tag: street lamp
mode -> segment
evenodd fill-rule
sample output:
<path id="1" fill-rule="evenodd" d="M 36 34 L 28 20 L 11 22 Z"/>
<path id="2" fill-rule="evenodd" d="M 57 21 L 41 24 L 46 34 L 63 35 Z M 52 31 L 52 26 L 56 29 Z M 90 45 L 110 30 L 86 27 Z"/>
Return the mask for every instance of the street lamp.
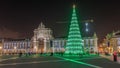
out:
<path id="1" fill-rule="evenodd" d="M 88 26 L 88 23 L 86 21 L 85 25 Z"/>
<path id="2" fill-rule="evenodd" d="M 87 36 L 87 32 L 89 32 L 89 31 L 88 27 L 90 23 L 94 22 L 94 20 L 93 19 L 90 19 L 82 21 L 85 23 L 85 31 Z"/>
<path id="3" fill-rule="evenodd" d="M 87 34 L 88 36 L 88 22 L 85 22 L 85 35 L 86 41 L 88 39 Z M 90 50 L 90 46 L 88 46 L 88 50 Z M 88 43 L 87 45 L 89 45 Z"/>
<path id="4" fill-rule="evenodd" d="M 86 28 L 85 31 L 88 32 L 89 31 L 88 28 L 88 22 L 85 23 Z"/>

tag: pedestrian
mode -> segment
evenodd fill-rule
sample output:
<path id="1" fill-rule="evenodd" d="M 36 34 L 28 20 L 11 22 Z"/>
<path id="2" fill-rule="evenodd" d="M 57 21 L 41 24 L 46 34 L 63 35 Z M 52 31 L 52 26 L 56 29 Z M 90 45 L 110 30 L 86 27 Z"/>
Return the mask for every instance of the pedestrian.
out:
<path id="1" fill-rule="evenodd" d="M 22 56 L 22 52 L 20 52 L 19 55 L 20 58 Z"/>
<path id="2" fill-rule="evenodd" d="M 116 63 L 117 59 L 117 52 L 115 50 L 113 53 L 113 59 Z"/>

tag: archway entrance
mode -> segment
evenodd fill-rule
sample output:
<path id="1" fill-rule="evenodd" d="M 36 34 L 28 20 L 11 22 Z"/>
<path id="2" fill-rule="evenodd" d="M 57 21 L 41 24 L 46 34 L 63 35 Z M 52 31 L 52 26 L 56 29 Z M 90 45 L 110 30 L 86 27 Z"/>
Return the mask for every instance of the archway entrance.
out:
<path id="1" fill-rule="evenodd" d="M 45 39 L 42 38 L 38 39 L 38 44 L 39 52 L 42 53 L 44 52 L 44 40 Z"/>

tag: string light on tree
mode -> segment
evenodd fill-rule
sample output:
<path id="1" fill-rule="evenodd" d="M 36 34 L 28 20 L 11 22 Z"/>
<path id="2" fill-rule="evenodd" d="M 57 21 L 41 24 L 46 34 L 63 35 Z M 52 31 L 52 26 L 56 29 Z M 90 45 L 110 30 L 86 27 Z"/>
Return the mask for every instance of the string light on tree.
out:
<path id="1" fill-rule="evenodd" d="M 75 8 L 77 6 L 73 5 L 73 9 L 72 18 L 70 24 L 70 26 L 68 36 L 67 42 L 65 50 L 65 54 L 71 56 L 72 55 L 74 55 L 77 56 L 75 55 L 80 56 L 78 55 L 83 54 L 83 42 L 80 31 L 78 22 Z"/>

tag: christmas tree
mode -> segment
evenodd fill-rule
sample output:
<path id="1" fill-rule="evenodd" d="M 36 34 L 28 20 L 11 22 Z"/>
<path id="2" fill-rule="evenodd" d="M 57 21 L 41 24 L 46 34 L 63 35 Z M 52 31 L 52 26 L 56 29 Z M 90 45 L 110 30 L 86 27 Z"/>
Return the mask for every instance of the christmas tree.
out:
<path id="1" fill-rule="evenodd" d="M 67 41 L 65 49 L 65 55 L 78 55 L 78 56 L 82 54 L 83 54 L 83 41 L 81 35 L 79 26 L 76 14 L 75 5 L 73 5 L 73 8 L 72 19 L 71 19 L 69 31 Z"/>

